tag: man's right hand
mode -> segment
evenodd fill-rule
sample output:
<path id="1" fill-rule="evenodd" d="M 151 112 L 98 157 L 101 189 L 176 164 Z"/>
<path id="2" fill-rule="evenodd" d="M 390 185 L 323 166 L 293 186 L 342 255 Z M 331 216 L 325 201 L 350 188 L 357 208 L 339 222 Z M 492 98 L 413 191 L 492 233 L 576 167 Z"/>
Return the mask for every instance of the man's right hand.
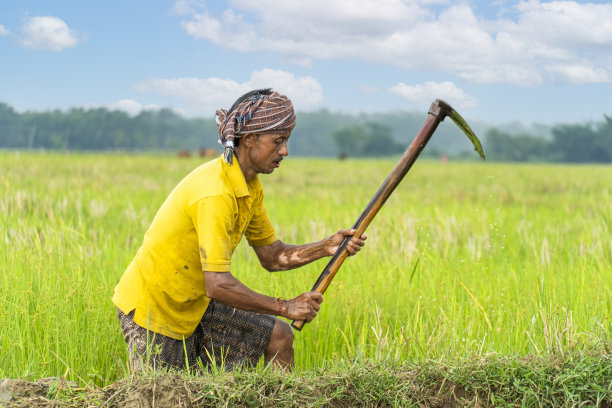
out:
<path id="1" fill-rule="evenodd" d="M 283 311 L 282 316 L 292 320 L 303 320 L 307 322 L 311 322 L 317 314 L 321 304 L 323 297 L 321 293 L 312 291 L 313 292 L 307 292 L 300 295 L 293 299 L 285 301 L 285 307 Z"/>

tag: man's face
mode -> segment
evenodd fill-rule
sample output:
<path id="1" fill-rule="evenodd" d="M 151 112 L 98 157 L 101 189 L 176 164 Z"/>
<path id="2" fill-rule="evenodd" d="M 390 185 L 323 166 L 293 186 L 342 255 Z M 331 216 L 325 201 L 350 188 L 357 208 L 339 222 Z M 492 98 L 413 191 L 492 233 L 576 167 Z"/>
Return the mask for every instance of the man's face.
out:
<path id="1" fill-rule="evenodd" d="M 255 136 L 255 140 L 249 154 L 250 162 L 257 173 L 269 174 L 279 167 L 280 163 L 284 157 L 288 155 L 287 142 L 290 136 L 291 132 L 281 133 L 266 134 Z"/>

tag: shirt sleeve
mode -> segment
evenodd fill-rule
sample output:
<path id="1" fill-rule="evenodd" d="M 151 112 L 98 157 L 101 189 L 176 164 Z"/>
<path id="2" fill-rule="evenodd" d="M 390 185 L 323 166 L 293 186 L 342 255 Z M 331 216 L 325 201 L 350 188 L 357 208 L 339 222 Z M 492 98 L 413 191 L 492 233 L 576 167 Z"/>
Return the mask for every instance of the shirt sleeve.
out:
<path id="1" fill-rule="evenodd" d="M 200 258 L 203 271 L 216 272 L 229 272 L 231 260 L 232 252 L 231 232 L 234 227 L 234 209 L 231 201 L 222 195 L 205 197 L 199 200 L 195 203 L 197 207 L 193 213 L 193 220 L 198 239 Z"/>
<path id="2" fill-rule="evenodd" d="M 250 246 L 263 246 L 268 245 L 276 241 L 277 239 L 273 225 L 267 214 L 263 201 L 263 194 L 258 201 L 252 218 L 245 232 L 245 236 L 247 239 Z"/>

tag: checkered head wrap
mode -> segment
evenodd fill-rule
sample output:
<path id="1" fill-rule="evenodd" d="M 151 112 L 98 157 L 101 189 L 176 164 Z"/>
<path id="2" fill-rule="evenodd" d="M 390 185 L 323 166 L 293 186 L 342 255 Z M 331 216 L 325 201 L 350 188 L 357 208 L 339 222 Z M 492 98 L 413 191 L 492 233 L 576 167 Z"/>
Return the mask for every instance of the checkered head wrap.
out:
<path id="1" fill-rule="evenodd" d="M 294 128 L 296 121 L 293 105 L 289 98 L 274 91 L 268 95 L 257 94 L 247 99 L 238 105 L 230 113 L 224 109 L 216 110 L 216 119 L 219 135 L 219 142 L 225 149 L 224 158 L 231 166 L 233 159 L 234 139 L 249 134 L 278 133 L 285 133 L 290 131 Z"/>

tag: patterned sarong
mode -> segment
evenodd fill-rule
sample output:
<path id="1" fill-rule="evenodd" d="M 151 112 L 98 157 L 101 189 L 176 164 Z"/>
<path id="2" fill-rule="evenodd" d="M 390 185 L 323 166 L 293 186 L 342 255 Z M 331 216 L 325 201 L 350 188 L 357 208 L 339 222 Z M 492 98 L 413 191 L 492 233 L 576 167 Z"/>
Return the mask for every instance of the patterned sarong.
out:
<path id="1" fill-rule="evenodd" d="M 134 310 L 127 315 L 118 309 L 118 315 L 128 348 L 132 370 L 141 371 L 144 365 L 151 369 L 166 368 L 181 370 L 189 368 L 190 372 L 198 372 L 214 364 L 228 371 L 240 366 L 247 367 L 254 367 L 262 356 L 269 341 L 276 320 L 274 316 L 245 311 L 211 300 L 209 305 L 201 321 L 192 335 L 184 340 L 178 340 L 149 331 L 133 322 Z"/>

